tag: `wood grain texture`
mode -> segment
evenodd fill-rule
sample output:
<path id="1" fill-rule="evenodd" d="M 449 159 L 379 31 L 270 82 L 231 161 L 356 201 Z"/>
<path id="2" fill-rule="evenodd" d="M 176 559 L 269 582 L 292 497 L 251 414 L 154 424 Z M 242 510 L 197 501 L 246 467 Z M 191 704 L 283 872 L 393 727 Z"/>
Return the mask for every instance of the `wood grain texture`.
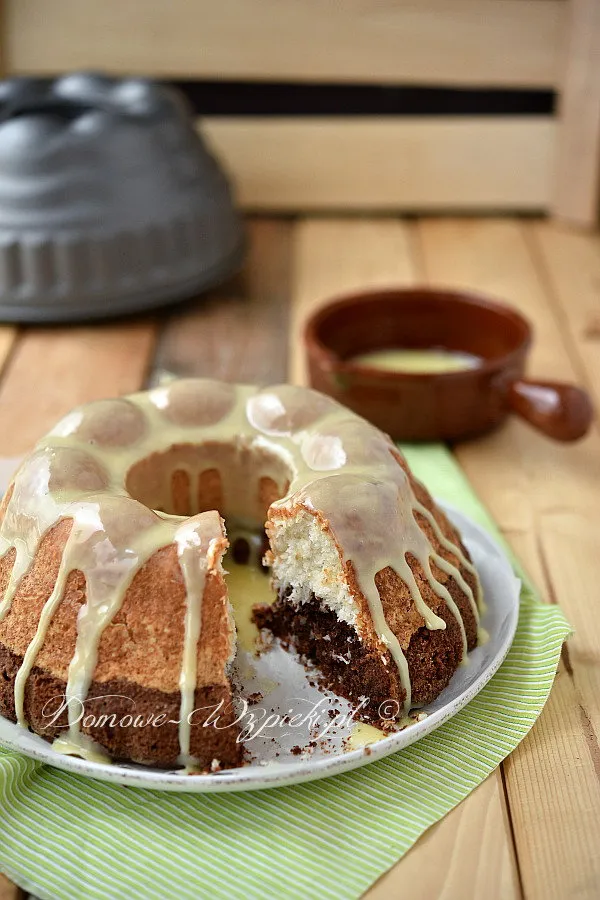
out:
<path id="1" fill-rule="evenodd" d="M 274 383 L 286 380 L 288 348 L 288 327 L 292 226 L 290 222 L 262 220 L 248 223 L 248 249 L 247 264 L 240 275 L 220 288 L 180 308 L 171 314 L 163 331 L 156 359 L 155 379 L 168 372 L 181 376 L 200 376 L 240 382 Z"/>
<path id="2" fill-rule="evenodd" d="M 480 900 L 484 897 L 497 897 L 503 900 L 520 896 L 517 874 L 509 842 L 498 838 L 498 809 L 506 816 L 501 780 L 495 772 L 474 790 L 470 796 L 426 832 L 413 849 L 372 887 L 366 896 L 370 900 L 441 900 Z M 506 819 L 503 826 L 508 832 L 511 826 Z M 479 847 L 485 847 L 485 852 L 481 855 Z"/>
<path id="3" fill-rule="evenodd" d="M 527 237 L 547 287 L 548 295 L 554 306 L 556 315 L 571 346 L 571 354 L 581 377 L 586 379 L 596 404 L 596 410 L 600 409 L 600 235 L 596 233 L 581 233 L 554 223 L 540 221 L 531 224 L 527 229 Z"/>
<path id="4" fill-rule="evenodd" d="M 7 25 L 7 21 L 5 0 L 0 0 L 0 76 L 4 78 L 8 70 L 7 66 L 6 51 L 6 41 L 8 29 Z"/>
<path id="5" fill-rule="evenodd" d="M 574 897 L 592 900 L 597 897 L 600 875 L 597 857 L 598 829 L 589 827 L 600 806 L 600 758 L 596 741 L 570 669 L 570 641 L 563 650 L 565 663 L 561 662 L 551 694 L 539 719 L 527 738 L 503 764 L 510 801 L 510 813 L 517 843 L 518 855 L 525 886 L 525 896 L 534 900 L 563 900 Z M 555 600 L 555 590 L 545 558 L 540 552 L 539 538 L 533 530 L 513 532 L 505 535 L 533 582 L 547 601 Z M 564 559 L 570 548 L 561 547 L 558 556 Z M 557 777 L 548 777 L 547 767 L 552 767 Z M 554 859 L 553 866 L 548 866 L 548 855 Z M 545 760 L 547 765 L 540 765 L 540 759 Z M 555 880 L 557 870 L 561 876 Z"/>
<path id="6" fill-rule="evenodd" d="M 21 900 L 24 896 L 21 890 L 17 886 L 7 879 L 4 875 L 0 873 L 0 900 Z"/>
<path id="7" fill-rule="evenodd" d="M 597 594 L 597 543 L 592 537 L 600 528 L 600 439 L 596 431 L 578 445 L 567 447 L 554 444 L 514 419 L 496 433 L 458 448 L 456 453 L 468 476 L 548 599 L 560 603 L 576 631 L 568 645 L 569 673 L 558 678 L 547 707 L 531 733 L 512 755 L 505 772 L 523 887 L 526 898 L 596 898 L 600 884 L 600 858 L 591 848 L 600 846 L 600 823 L 598 819 L 598 699 L 600 695 L 600 634 L 590 597 Z M 574 379 L 580 369 L 561 320 L 557 316 L 544 278 L 528 245 L 525 225 L 509 221 L 430 221 L 419 223 L 426 273 L 429 281 L 489 292 L 519 307 L 534 322 L 536 337 L 529 370 L 533 376 Z"/>
<path id="8" fill-rule="evenodd" d="M 145 0 L 142 10 L 138 0 L 122 0 L 118 4 L 89 0 L 7 0 L 7 41 L 10 71 L 18 74 L 45 73 L 80 68 L 184 78 L 223 78 L 471 85 L 507 85 L 553 87 L 557 80 L 565 4 L 558 0 L 429 0 L 425 3 L 418 0 L 346 0 L 342 3 L 322 3 L 317 0 L 221 0 L 220 4 L 204 0 Z"/>
<path id="9" fill-rule="evenodd" d="M 532 732 L 504 764 L 511 810 L 526 898 L 533 900 L 564 900 L 570 898 L 597 900 L 600 881 L 598 850 L 597 812 L 600 807 L 600 785 L 597 747 L 589 736 L 590 728 L 580 705 L 577 690 L 565 668 L 561 665 L 549 699 Z M 552 766 L 553 777 L 548 777 L 548 764 Z M 540 760 L 545 760 L 547 765 L 540 765 Z"/>
<path id="10" fill-rule="evenodd" d="M 202 120 L 202 131 L 236 181 L 240 203 L 247 209 L 280 211 L 349 210 L 543 210 L 549 205 L 551 193 L 555 121 L 549 117 L 405 117 L 303 118 L 222 117 Z"/>
<path id="11" fill-rule="evenodd" d="M 559 125 L 557 133 L 557 158 L 554 189 L 553 212 L 559 220 L 582 226 L 591 227 L 598 221 L 600 194 L 600 3 L 596 0 L 570 0 L 565 51 L 565 67 L 560 82 L 559 107 Z"/>
<path id="12" fill-rule="evenodd" d="M 35 329 L 24 331 L 18 342 L 0 387 L 0 456 L 11 457 L 25 453 L 59 418 L 75 406 L 87 401 L 134 391 L 142 385 L 154 345 L 156 325 L 150 322 L 132 322 L 90 327 Z"/>
<path id="13" fill-rule="evenodd" d="M 476 793 L 471 795 L 450 815 L 450 826 L 434 828 L 365 896 L 377 898 L 405 897 L 408 882 L 411 896 L 428 898 L 439 897 L 480 898 L 483 873 L 495 872 L 497 877 L 487 879 L 485 896 L 491 900 L 520 897 L 515 860 L 500 773 L 498 769 Z M 293 303 L 293 327 L 291 333 L 291 380 L 302 382 L 305 376 L 300 336 L 302 323 L 307 313 L 324 300 L 360 286 L 414 283 L 419 274 L 419 255 L 413 241 L 410 227 L 397 220 L 339 220 L 305 221 L 298 226 L 295 253 Z M 459 822 L 462 835 L 476 835 L 477 849 L 460 852 L 461 841 L 450 839 Z M 447 884 L 447 893 L 438 895 L 440 884 Z M 482 834 L 482 820 L 486 826 Z"/>
<path id="14" fill-rule="evenodd" d="M 18 333 L 18 328 L 13 326 L 5 325 L 0 325 L 0 374 L 8 363 L 11 353 L 15 346 Z"/>

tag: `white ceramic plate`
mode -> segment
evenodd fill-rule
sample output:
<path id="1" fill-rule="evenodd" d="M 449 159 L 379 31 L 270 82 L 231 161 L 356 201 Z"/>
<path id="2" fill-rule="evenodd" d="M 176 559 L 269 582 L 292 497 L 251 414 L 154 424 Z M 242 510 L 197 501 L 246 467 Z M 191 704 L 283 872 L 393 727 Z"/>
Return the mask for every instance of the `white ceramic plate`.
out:
<path id="1" fill-rule="evenodd" d="M 470 653 L 468 664 L 457 671 L 449 685 L 433 704 L 425 708 L 426 717 L 365 747 L 347 751 L 344 746 L 354 726 L 349 704 L 328 692 L 319 691 L 296 658 L 277 647 L 258 659 L 242 654 L 239 668 L 242 691 L 247 697 L 258 691 L 265 698 L 250 706 L 241 723 L 251 738 L 246 744 L 251 758 L 242 768 L 194 776 L 137 765 L 95 763 L 57 753 L 41 738 L 0 717 L 0 745 L 66 771 L 124 785 L 170 791 L 209 792 L 258 789 L 313 780 L 353 769 L 403 749 L 433 731 L 463 708 L 485 685 L 501 665 L 512 643 L 518 620 L 520 585 L 505 554 L 483 529 L 454 508 L 441 504 L 459 529 L 478 569 L 485 594 L 486 609 L 481 623 L 489 635 L 489 641 Z M 291 726 L 281 720 L 289 711 L 301 717 Z"/>

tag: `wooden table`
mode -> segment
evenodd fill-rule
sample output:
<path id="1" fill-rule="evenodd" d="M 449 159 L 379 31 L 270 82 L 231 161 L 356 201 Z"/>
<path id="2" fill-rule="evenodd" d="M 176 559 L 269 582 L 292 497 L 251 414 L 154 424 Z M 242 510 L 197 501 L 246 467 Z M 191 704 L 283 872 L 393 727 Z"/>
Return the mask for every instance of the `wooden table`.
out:
<path id="1" fill-rule="evenodd" d="M 0 456 L 22 455 L 64 412 L 84 401 L 131 391 L 156 381 L 162 372 L 261 382 L 305 379 L 299 328 L 307 311 L 322 299 L 357 286 L 426 283 L 460 286 L 488 292 L 516 304 L 533 322 L 537 333 L 530 374 L 584 383 L 600 405 L 600 237 L 564 232 L 549 224 L 529 219 L 478 220 L 322 219 L 259 219 L 249 222 L 250 250 L 245 272 L 216 292 L 167 313 L 115 324 L 75 328 L 0 330 Z M 369 900 L 424 900 L 594 898 L 600 897 L 600 545 L 600 435 L 596 426 L 586 440 L 570 448 L 553 444 L 516 420 L 499 432 L 456 449 L 461 464 L 547 602 L 560 603 L 576 631 L 564 655 L 551 696 L 536 726 L 511 757 L 442 822 L 428 831 L 411 852 L 369 891 Z M 16 897 L 16 888 L 0 882 L 0 900 Z"/>

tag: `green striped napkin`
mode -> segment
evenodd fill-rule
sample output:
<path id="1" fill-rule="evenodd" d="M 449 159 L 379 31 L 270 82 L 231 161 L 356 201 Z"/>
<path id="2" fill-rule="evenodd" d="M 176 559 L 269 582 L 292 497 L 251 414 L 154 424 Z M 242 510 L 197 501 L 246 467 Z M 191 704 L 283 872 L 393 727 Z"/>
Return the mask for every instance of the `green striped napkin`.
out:
<path id="1" fill-rule="evenodd" d="M 244 794 L 181 795 L 122 788 L 63 773 L 10 752 L 0 751 L 0 867 L 13 881 L 42 898 L 117 900 L 121 898 L 206 898 L 227 900 L 261 898 L 356 898 L 411 847 L 418 837 L 469 794 L 517 745 L 536 721 L 552 685 L 562 643 L 570 629 L 559 607 L 541 604 L 526 584 L 522 593 L 520 619 L 514 645 L 499 672 L 467 707 L 434 733 L 395 755 L 352 772 L 313 783 Z M 434 494 L 448 500 L 494 533 L 495 529 L 450 454 L 443 447 L 406 447 L 409 463 Z"/>

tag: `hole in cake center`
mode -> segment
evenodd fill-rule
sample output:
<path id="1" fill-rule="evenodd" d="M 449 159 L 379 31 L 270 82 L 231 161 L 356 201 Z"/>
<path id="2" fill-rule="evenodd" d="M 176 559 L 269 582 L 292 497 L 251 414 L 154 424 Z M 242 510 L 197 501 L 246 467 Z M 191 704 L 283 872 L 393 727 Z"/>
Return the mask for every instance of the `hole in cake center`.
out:
<path id="1" fill-rule="evenodd" d="M 269 571 L 261 563 L 268 546 L 264 529 L 268 507 L 287 493 L 291 478 L 291 472 L 286 462 L 274 452 L 264 447 L 254 447 L 238 442 L 207 442 L 201 445 L 179 444 L 141 460 L 130 469 L 126 479 L 126 488 L 133 498 L 159 513 L 186 517 L 210 510 L 217 510 L 225 520 L 230 547 L 224 560 L 229 598 L 233 608 L 240 646 L 251 653 L 254 648 L 259 631 L 251 618 L 254 605 L 272 603 L 276 598 L 270 587 Z"/>
<path id="2" fill-rule="evenodd" d="M 263 530 L 268 507 L 287 492 L 291 477 L 289 466 L 275 451 L 238 442 L 221 442 L 213 441 L 197 445 L 189 444 L 177 444 L 164 451 L 152 454 L 136 463 L 129 471 L 126 478 L 126 488 L 130 496 L 152 509 L 166 514 L 187 517 L 209 510 L 217 510 L 225 519 L 229 527 L 233 524 L 252 530 Z"/>

